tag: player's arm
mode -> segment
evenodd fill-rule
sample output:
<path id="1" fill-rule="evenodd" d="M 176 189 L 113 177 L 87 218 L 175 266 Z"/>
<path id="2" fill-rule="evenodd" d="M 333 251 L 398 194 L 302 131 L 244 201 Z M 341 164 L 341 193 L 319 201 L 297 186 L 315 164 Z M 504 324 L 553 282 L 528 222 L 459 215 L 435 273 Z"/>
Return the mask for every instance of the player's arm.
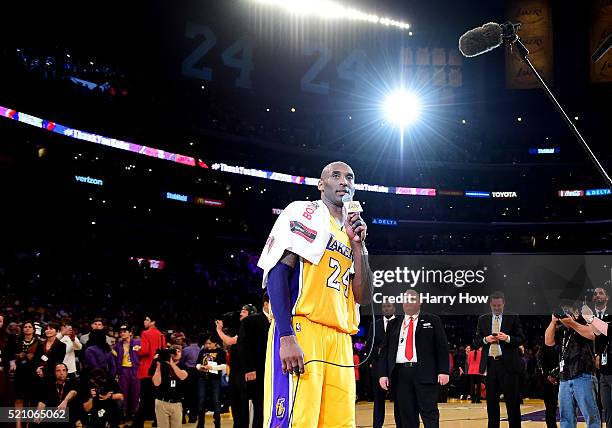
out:
<path id="1" fill-rule="evenodd" d="M 360 217 L 358 213 L 352 213 L 347 219 L 348 225 L 346 229 L 351 242 L 351 246 L 353 250 L 354 266 L 355 273 L 353 279 L 353 292 L 356 302 L 361 305 L 369 303 L 371 299 L 373 278 L 373 275 L 369 265 L 368 257 L 368 253 L 364 243 L 364 240 L 367 233 L 367 227 L 365 223 Z"/>
<path id="2" fill-rule="evenodd" d="M 283 373 L 289 372 L 299 369 L 300 373 L 304 373 L 304 363 L 303 352 L 298 344 L 292 327 L 291 318 L 291 307 L 290 280 L 298 260 L 298 256 L 291 252 L 285 251 L 279 262 L 269 271 L 267 279 L 267 286 L 276 329 L 280 337 L 280 356 Z"/>
<path id="3" fill-rule="evenodd" d="M 353 246 L 355 251 L 354 260 L 354 264 L 355 274 L 353 280 L 353 292 L 355 297 L 355 301 L 361 305 L 368 304 L 371 299 L 371 294 L 373 279 L 373 275 L 369 265 L 368 254 L 365 244 L 361 244 L 360 246 Z"/>

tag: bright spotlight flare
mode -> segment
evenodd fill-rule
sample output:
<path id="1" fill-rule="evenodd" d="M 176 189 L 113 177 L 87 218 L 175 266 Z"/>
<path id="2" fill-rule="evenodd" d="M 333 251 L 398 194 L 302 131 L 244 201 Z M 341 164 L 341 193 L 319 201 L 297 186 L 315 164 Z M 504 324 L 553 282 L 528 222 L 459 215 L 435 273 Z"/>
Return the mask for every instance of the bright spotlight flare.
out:
<path id="1" fill-rule="evenodd" d="M 384 113 L 388 120 L 399 127 L 403 127 L 415 121 L 418 117 L 421 110 L 421 106 L 418 98 L 415 94 L 402 90 L 398 90 L 387 97 L 384 104 Z"/>
<path id="2" fill-rule="evenodd" d="M 260 3 L 276 6 L 284 9 L 293 14 L 318 16 L 327 19 L 345 19 L 349 20 L 369 22 L 398 28 L 402 30 L 406 30 L 410 28 L 409 24 L 401 21 L 395 20 L 385 17 L 380 17 L 375 14 L 369 14 L 340 4 L 329 0 L 251 0 Z"/>

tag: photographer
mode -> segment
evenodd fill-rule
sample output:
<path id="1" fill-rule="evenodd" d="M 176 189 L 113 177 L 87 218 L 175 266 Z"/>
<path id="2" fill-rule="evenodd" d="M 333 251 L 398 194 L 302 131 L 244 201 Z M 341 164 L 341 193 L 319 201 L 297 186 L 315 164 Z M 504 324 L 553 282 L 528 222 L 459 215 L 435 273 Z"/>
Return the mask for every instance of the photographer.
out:
<path id="1" fill-rule="evenodd" d="M 184 385 L 188 375 L 187 371 L 177 365 L 181 358 L 181 347 L 178 345 L 174 345 L 167 349 L 158 349 L 149 373 L 154 370 L 152 377 L 152 381 L 155 388 L 155 411 L 157 422 L 159 428 L 180 428 L 182 425 L 182 402 Z"/>
<path id="2" fill-rule="evenodd" d="M 560 345 L 559 372 L 559 399 L 560 419 L 562 427 L 576 427 L 576 411 L 574 403 L 576 403 L 585 419 L 587 428 L 601 427 L 600 417 L 595 394 L 596 388 L 594 354 L 594 333 L 575 307 L 564 307 L 562 313 L 552 315 L 550 323 L 545 332 L 545 345 L 551 347 L 559 342 L 555 337 L 556 326 L 559 321 L 564 327 Z"/>
<path id="3" fill-rule="evenodd" d="M 54 381 L 43 384 L 42 390 L 37 408 L 39 410 L 43 410 L 47 408 L 56 408 L 59 410 L 67 410 L 70 417 L 70 422 L 56 423 L 52 424 L 57 428 L 68 427 L 74 426 L 74 417 L 68 410 L 71 406 L 71 402 L 77 397 L 77 385 L 76 381 L 68 378 L 68 366 L 64 363 L 56 363 L 54 370 Z M 40 419 L 36 422 L 40 424 Z M 43 424 L 45 427 L 47 424 Z"/>
<path id="4" fill-rule="evenodd" d="M 111 378 L 107 374 L 103 369 L 94 369 L 90 372 L 84 393 L 86 399 L 83 403 L 83 408 L 86 414 L 84 427 L 106 427 L 108 424 L 111 427 L 118 427 L 121 415 L 121 407 L 123 396 L 119 391 L 119 385 Z"/>
<path id="5" fill-rule="evenodd" d="M 246 384 L 243 358 L 238 347 L 238 335 L 231 336 L 224 331 L 224 320 L 216 320 L 216 330 L 225 347 L 229 347 L 229 363 L 230 369 L 229 374 L 230 396 L 232 416 L 234 421 L 234 427 L 241 427 L 249 425 L 249 405 Z M 239 314 L 240 323 L 249 316 L 257 313 L 257 309 L 251 304 L 246 304 L 242 308 Z M 228 321 L 232 314 L 226 314 L 225 317 Z"/>

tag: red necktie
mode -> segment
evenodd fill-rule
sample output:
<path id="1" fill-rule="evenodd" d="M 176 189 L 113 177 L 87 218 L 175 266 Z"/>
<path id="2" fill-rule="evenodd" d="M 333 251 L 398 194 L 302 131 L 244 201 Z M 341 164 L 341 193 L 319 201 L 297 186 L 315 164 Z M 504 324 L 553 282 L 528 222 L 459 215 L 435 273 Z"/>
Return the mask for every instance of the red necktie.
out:
<path id="1" fill-rule="evenodd" d="M 410 317 L 407 334 L 405 352 L 405 356 L 409 363 L 412 360 L 413 356 L 413 332 L 414 326 L 412 317 Z"/>

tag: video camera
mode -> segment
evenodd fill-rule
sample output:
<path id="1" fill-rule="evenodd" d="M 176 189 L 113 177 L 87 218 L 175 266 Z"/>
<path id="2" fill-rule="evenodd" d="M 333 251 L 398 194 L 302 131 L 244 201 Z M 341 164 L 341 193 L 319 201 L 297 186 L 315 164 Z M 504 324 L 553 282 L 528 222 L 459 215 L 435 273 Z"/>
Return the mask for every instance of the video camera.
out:
<path id="1" fill-rule="evenodd" d="M 574 303 L 562 303 L 554 310 L 553 315 L 559 320 L 564 319 L 569 317 L 576 312 L 576 304 Z"/>
<path id="2" fill-rule="evenodd" d="M 94 389 L 98 397 L 108 394 L 109 392 L 113 392 L 113 384 L 106 376 L 104 372 L 100 369 L 95 369 L 91 374 L 89 379 L 90 389 Z"/>
<path id="3" fill-rule="evenodd" d="M 236 335 L 240 328 L 240 311 L 230 311 L 223 314 L 217 318 L 222 320 L 225 328 L 227 328 L 231 335 Z"/>
<path id="4" fill-rule="evenodd" d="M 554 315 L 558 320 L 566 318 L 569 316 L 567 313 L 559 311 L 555 311 Z"/>
<path id="5" fill-rule="evenodd" d="M 177 354 L 177 350 L 176 349 L 168 348 L 161 348 L 156 351 L 156 353 L 158 356 L 158 361 L 163 362 L 169 362 L 172 356 Z"/>
<path id="6" fill-rule="evenodd" d="M 109 393 L 110 392 L 112 392 L 112 390 L 106 382 L 105 382 L 100 385 L 98 385 L 95 389 L 97 396 L 103 396 Z"/>

